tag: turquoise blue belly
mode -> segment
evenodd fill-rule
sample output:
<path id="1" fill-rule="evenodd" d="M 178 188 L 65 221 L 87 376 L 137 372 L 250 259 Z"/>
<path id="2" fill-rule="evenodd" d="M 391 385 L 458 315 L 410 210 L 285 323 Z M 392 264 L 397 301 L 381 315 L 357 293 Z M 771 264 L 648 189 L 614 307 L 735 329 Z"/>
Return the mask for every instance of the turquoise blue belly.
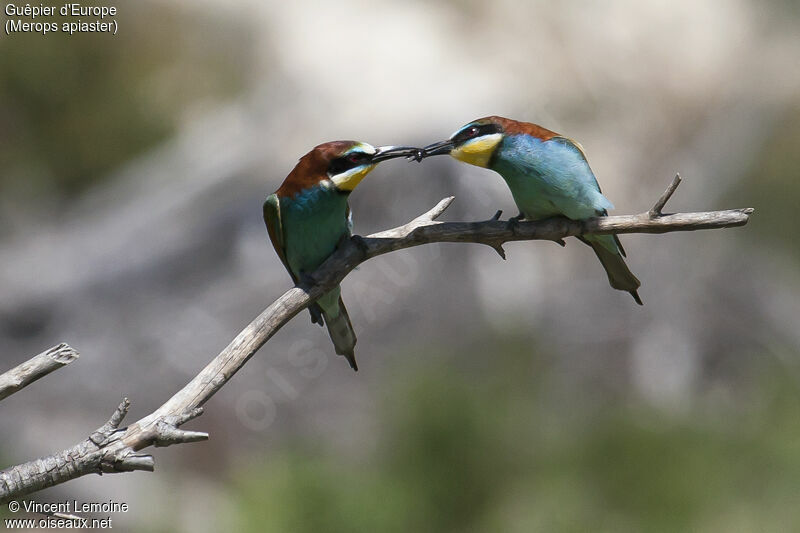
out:
<path id="1" fill-rule="evenodd" d="M 546 142 L 523 135 L 507 136 L 499 148 L 491 167 L 505 179 L 520 210 L 527 218 L 536 219 L 562 214 L 572 219 L 583 219 L 596 216 L 613 207 L 600 192 L 593 174 L 582 154 L 575 146 L 553 141 Z"/>

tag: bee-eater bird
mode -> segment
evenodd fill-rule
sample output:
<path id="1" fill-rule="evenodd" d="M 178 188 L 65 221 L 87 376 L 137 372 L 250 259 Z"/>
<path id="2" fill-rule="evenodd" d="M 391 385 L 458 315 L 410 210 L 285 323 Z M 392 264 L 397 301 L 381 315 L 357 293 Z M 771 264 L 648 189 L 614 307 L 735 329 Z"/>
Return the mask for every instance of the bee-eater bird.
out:
<path id="1" fill-rule="evenodd" d="M 318 145 L 302 157 L 275 193 L 269 196 L 263 206 L 263 214 L 271 242 L 295 284 L 299 281 L 309 281 L 308 276 L 332 254 L 340 243 L 352 236 L 352 217 L 348 203 L 349 195 L 361 181 L 381 161 L 415 154 L 417 149 L 391 146 L 376 148 L 366 143 L 351 141 L 335 141 Z M 354 349 L 356 338 L 338 285 L 309 306 L 312 322 L 326 325 L 337 354 L 344 356 L 352 368 L 357 371 Z"/>
<path id="2" fill-rule="evenodd" d="M 523 219 L 534 220 L 560 215 L 576 221 L 606 215 L 613 205 L 602 193 L 581 146 L 577 142 L 535 124 L 517 121 L 497 116 L 491 116 L 470 122 L 457 131 L 448 139 L 426 147 L 413 158 L 419 160 L 429 156 L 447 154 L 463 162 L 493 170 L 501 175 L 509 187 L 520 214 L 510 220 L 511 225 Z M 638 304 L 643 305 L 638 293 L 640 282 L 628 268 L 624 260 L 625 252 L 616 235 L 586 235 L 577 237 L 592 248 L 605 269 L 611 286 L 616 289 L 629 292 Z"/>

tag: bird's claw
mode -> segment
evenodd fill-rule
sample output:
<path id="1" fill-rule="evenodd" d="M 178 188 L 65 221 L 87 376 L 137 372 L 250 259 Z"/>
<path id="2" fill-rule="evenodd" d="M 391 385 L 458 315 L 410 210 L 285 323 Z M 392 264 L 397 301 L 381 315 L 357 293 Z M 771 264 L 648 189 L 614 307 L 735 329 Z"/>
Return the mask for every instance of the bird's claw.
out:
<path id="1" fill-rule="evenodd" d="M 307 308 L 311 316 L 312 323 L 324 326 L 324 320 L 322 315 L 322 311 L 317 302 L 313 303 Z M 299 281 L 304 285 L 310 287 L 317 285 L 317 280 L 311 275 L 301 270 L 298 277 Z"/>
<path id="2" fill-rule="evenodd" d="M 317 285 L 317 281 L 312 275 L 305 272 L 301 271 L 298 277 L 302 284 L 306 285 L 311 286 Z"/>
<path id="3" fill-rule="evenodd" d="M 358 235 L 352 235 L 350 238 L 351 242 L 363 253 L 366 254 L 369 250 L 369 246 L 366 241 L 362 236 Z"/>
<path id="4" fill-rule="evenodd" d="M 488 220 L 493 221 L 498 221 L 502 215 L 503 211 L 501 210 L 499 210 Z"/>
<path id="5" fill-rule="evenodd" d="M 324 322 L 321 309 L 315 302 L 307 308 L 311 316 L 312 323 L 317 324 L 320 326 L 324 326 Z"/>
<path id="6" fill-rule="evenodd" d="M 506 229 L 514 233 L 515 233 L 520 221 L 525 217 L 523 213 L 521 213 L 516 216 L 509 218 L 506 225 Z"/>

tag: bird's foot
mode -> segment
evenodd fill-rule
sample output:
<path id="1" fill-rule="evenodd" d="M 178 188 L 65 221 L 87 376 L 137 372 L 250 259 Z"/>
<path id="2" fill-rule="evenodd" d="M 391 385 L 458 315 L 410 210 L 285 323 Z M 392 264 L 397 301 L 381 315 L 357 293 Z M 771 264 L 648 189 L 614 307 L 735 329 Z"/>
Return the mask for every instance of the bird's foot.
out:
<path id="1" fill-rule="evenodd" d="M 369 246 L 366 241 L 362 236 L 358 235 L 351 235 L 350 240 L 365 256 L 369 250 Z"/>
<path id="2" fill-rule="evenodd" d="M 324 320 L 322 314 L 321 308 L 315 303 L 308 307 L 308 310 L 311 316 L 312 322 L 320 326 L 324 326 Z"/>
<path id="3" fill-rule="evenodd" d="M 307 308 L 311 316 L 312 323 L 324 326 L 324 321 L 322 313 L 322 310 L 316 302 L 314 302 Z M 298 277 L 301 284 L 311 287 L 317 284 L 317 280 L 311 275 L 301 271 Z"/>
<path id="4" fill-rule="evenodd" d="M 317 285 L 317 281 L 312 275 L 305 272 L 301 270 L 298 277 L 302 284 L 306 285 L 311 286 Z"/>
<path id="5" fill-rule="evenodd" d="M 506 225 L 506 229 L 511 231 L 514 235 L 519 225 L 519 222 L 525 218 L 525 216 L 523 213 L 519 213 L 517 216 L 509 218 Z"/>
<path id="6" fill-rule="evenodd" d="M 553 239 L 553 242 L 561 246 L 561 247 L 565 247 L 566 245 L 566 241 L 565 243 L 564 239 L 558 238 L 557 239 Z"/>

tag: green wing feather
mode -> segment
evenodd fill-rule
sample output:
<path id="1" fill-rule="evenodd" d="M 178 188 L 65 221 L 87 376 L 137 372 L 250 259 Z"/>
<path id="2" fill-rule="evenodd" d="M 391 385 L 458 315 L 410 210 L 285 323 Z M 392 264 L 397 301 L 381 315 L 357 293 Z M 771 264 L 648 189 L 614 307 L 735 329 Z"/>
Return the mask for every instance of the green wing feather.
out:
<path id="1" fill-rule="evenodd" d="M 587 165 L 589 166 L 587 157 L 583 148 L 581 144 L 576 141 L 567 137 L 561 136 L 552 137 L 550 140 L 568 147 L 575 149 Z M 594 183 L 598 191 L 602 193 L 602 191 L 596 178 L 592 171 L 592 176 L 594 179 Z"/>
<path id="2" fill-rule="evenodd" d="M 588 161 L 582 145 L 576 141 L 567 137 L 561 136 L 557 136 L 550 139 L 551 140 L 576 149 L 588 167 Z M 626 258 L 626 253 L 617 235 L 614 233 L 613 238 L 622 256 Z M 591 172 L 597 190 L 602 193 L 602 191 L 596 178 Z M 607 210 L 604 209 L 601 213 L 597 213 L 603 216 L 608 216 Z"/>
<path id="3" fill-rule="evenodd" d="M 287 260 L 285 251 L 284 234 L 281 218 L 280 202 L 276 193 L 268 196 L 263 206 L 263 215 L 269 236 L 275 250 L 294 283 L 298 285 L 298 279 L 290 268 Z M 312 322 L 322 326 L 324 323 L 321 309 L 317 303 L 313 303 L 308 308 L 312 318 Z"/>
<path id="4" fill-rule="evenodd" d="M 279 197 L 275 194 L 268 196 L 263 206 L 263 213 L 264 219 L 270 239 L 276 252 L 295 284 L 299 281 L 289 267 L 285 252 L 284 235 L 281 221 L 280 204 Z"/>

